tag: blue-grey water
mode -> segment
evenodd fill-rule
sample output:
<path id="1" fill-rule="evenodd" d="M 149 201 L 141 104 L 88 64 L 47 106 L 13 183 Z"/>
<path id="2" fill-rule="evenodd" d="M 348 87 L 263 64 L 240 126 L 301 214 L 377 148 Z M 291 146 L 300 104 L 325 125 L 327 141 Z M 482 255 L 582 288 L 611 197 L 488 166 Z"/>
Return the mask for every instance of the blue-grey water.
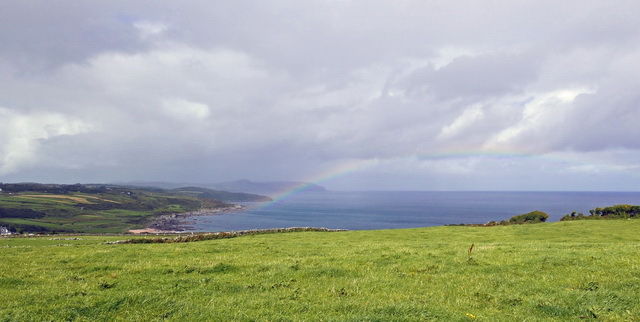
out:
<path id="1" fill-rule="evenodd" d="M 425 227 L 465 223 L 483 223 L 508 219 L 513 216 L 537 210 L 546 212 L 550 216 L 549 221 L 557 221 L 564 215 L 573 211 L 582 212 L 588 215 L 590 209 L 621 204 L 640 204 L 640 192 L 426 192 L 422 191 L 408 192 L 343 192 L 301 193 L 273 203 L 248 203 L 249 210 L 229 214 L 195 217 L 191 231 L 225 231 L 292 227 L 319 227 L 355 230 L 386 229 Z"/>

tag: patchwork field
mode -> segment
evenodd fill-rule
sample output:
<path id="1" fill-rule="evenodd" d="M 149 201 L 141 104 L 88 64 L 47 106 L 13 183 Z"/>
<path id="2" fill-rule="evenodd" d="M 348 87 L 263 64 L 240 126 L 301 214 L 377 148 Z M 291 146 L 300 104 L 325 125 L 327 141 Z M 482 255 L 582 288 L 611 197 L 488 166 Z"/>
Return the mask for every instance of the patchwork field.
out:
<path id="1" fill-rule="evenodd" d="M 7 227 L 14 231 L 28 233 L 63 233 L 67 232 L 90 233 L 123 233 L 130 229 L 142 228 L 159 215 L 228 207 L 232 205 L 215 198 L 220 197 L 245 199 L 262 197 L 248 194 L 236 194 L 193 187 L 187 187 L 174 190 L 166 190 L 155 188 L 91 185 L 4 184 L 0 190 L 0 226 Z"/>
<path id="2" fill-rule="evenodd" d="M 283 233 L 184 243 L 140 244 L 105 244 L 131 236 L 58 236 L 0 239 L 0 320 L 86 320 L 129 320 L 133 321 L 176 320 L 429 320 L 455 321 L 474 320 L 497 321 L 525 320 L 529 321 L 599 319 L 609 321 L 636 321 L 640 319 L 640 233 L 640 220 L 598 220 L 490 227 L 437 227 L 414 229 L 370 231 Z"/>

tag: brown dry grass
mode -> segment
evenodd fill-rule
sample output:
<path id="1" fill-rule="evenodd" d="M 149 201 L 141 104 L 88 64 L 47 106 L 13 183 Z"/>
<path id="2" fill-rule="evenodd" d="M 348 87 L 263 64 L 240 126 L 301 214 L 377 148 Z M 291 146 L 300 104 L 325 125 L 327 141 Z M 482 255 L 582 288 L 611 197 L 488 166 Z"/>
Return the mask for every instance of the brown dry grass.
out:
<path id="1" fill-rule="evenodd" d="M 64 199 L 74 201 L 78 203 L 86 204 L 90 204 L 92 203 L 83 198 L 70 196 L 58 195 L 20 195 L 20 197 L 25 198 L 37 199 L 37 198 L 58 199 Z"/>
<path id="2" fill-rule="evenodd" d="M 99 200 L 103 201 L 117 204 L 121 204 L 121 202 L 119 202 L 102 198 L 94 196 L 91 196 L 81 195 L 81 197 L 86 198 L 96 199 Z"/>
<path id="3" fill-rule="evenodd" d="M 101 198 L 92 196 L 80 196 L 82 197 L 76 196 L 56 195 L 52 195 L 46 194 L 48 195 L 20 195 L 20 197 L 25 198 L 42 198 L 55 199 L 68 200 L 83 204 L 92 204 L 94 203 L 86 199 L 88 198 L 95 199 L 107 202 L 116 203 L 120 204 L 118 202 Z"/>

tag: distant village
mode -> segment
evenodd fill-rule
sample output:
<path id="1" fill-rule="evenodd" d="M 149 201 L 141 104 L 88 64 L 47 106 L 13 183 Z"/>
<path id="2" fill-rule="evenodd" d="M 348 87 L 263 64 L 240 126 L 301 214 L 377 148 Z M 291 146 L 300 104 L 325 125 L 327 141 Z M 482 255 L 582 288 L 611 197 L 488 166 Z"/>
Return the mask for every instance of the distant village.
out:
<path id="1" fill-rule="evenodd" d="M 10 235 L 14 234 L 9 230 L 9 228 L 4 226 L 0 226 L 0 236 Z"/>
<path id="2" fill-rule="evenodd" d="M 11 235 L 12 234 L 8 227 L 2 226 L 0 226 L 0 236 L 9 235 Z M 0 192 L 2 192 L 2 190 L 0 187 Z"/>

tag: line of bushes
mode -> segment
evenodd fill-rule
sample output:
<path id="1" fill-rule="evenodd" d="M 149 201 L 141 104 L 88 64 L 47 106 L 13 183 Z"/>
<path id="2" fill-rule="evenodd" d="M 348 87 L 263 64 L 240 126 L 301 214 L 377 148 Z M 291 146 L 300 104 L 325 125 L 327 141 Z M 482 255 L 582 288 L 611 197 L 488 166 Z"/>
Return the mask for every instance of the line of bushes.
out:
<path id="1" fill-rule="evenodd" d="M 590 215 L 585 215 L 582 213 L 573 212 L 562 217 L 560 221 L 576 220 L 589 219 L 623 219 L 640 218 L 640 206 L 636 205 L 621 204 L 603 208 L 598 207 L 589 211 Z"/>
<path id="2" fill-rule="evenodd" d="M 490 221 L 484 224 L 461 224 L 462 226 L 485 227 L 500 226 L 515 225 L 537 223 L 541 223 L 546 222 L 549 217 L 547 213 L 540 211 L 533 211 L 528 213 L 511 217 L 509 220 L 494 221 Z"/>
<path id="3" fill-rule="evenodd" d="M 306 232 L 310 231 L 321 232 L 329 232 L 346 231 L 342 229 L 333 229 L 310 227 L 292 227 L 288 228 L 260 229 L 251 230 L 224 232 L 209 233 L 203 234 L 184 235 L 172 237 L 137 238 L 112 242 L 108 242 L 108 244 L 137 244 L 160 243 L 178 243 L 193 242 L 209 240 L 231 238 L 250 235 L 256 235 L 280 233 L 299 232 Z"/>
<path id="4" fill-rule="evenodd" d="M 45 217 L 46 215 L 45 213 L 37 211 L 31 209 L 11 208 L 0 208 L 0 218 L 13 218 L 32 219 L 36 219 Z"/>
<path id="5" fill-rule="evenodd" d="M 8 222 L 0 221 L 0 226 L 6 227 L 10 232 L 15 233 L 21 234 L 26 233 L 51 234 L 62 233 L 70 233 L 74 231 L 72 230 L 61 228 L 56 228 L 54 229 L 46 227 L 33 224 L 21 224 Z"/>

